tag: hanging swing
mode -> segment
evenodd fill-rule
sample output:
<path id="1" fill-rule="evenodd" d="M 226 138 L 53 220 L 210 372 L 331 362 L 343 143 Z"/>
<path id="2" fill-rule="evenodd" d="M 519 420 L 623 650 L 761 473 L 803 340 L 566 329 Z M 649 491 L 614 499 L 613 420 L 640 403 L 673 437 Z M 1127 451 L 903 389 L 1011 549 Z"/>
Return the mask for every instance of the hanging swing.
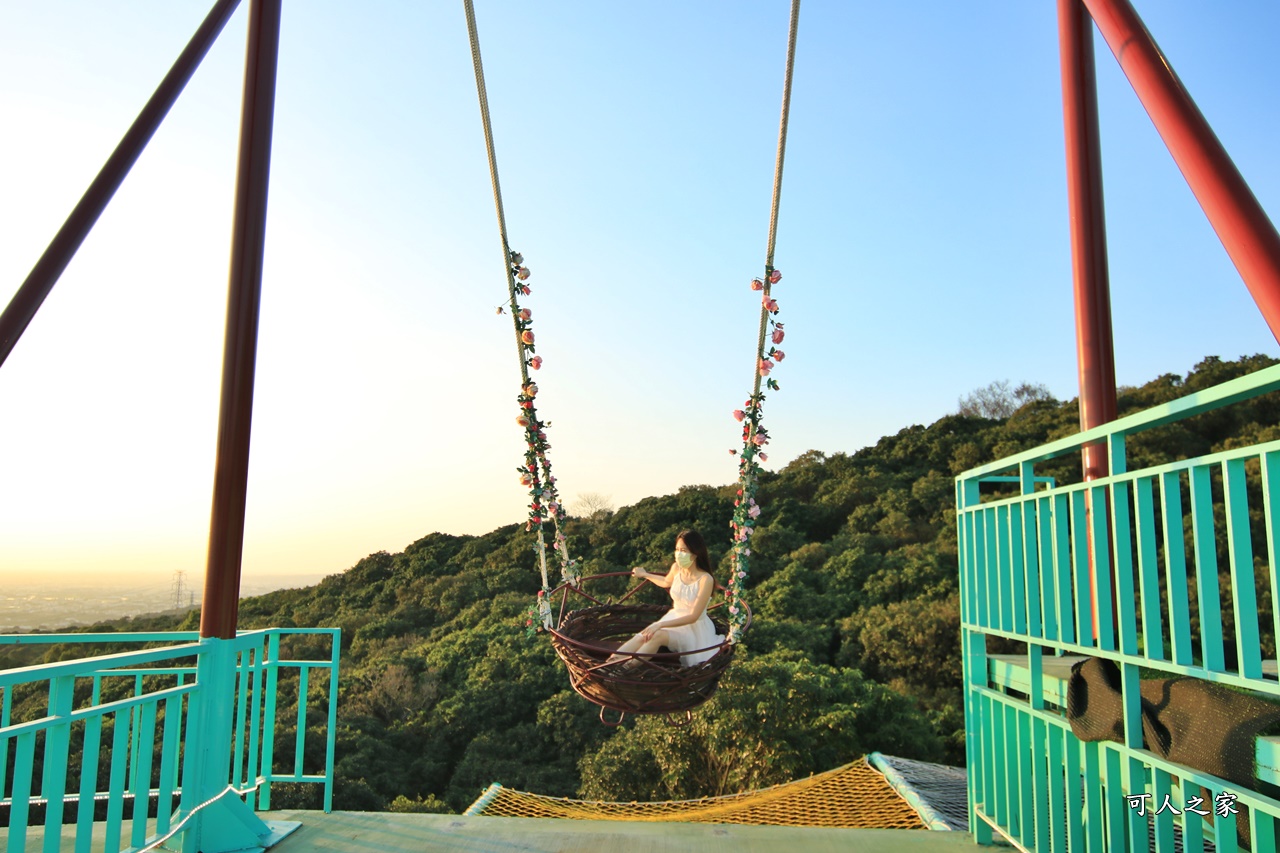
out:
<path id="1" fill-rule="evenodd" d="M 619 645 L 669 612 L 667 606 L 632 601 L 650 583 L 645 579 L 617 597 L 589 589 L 619 583 L 608 579 L 631 576 L 627 571 L 581 577 L 578 561 L 570 557 L 560 522 L 565 515 L 547 453 L 550 448 L 545 431 L 551 422 L 540 420 L 536 406 L 537 387 L 529 373 L 541 369 L 529 309 L 520 306 L 520 297 L 530 295 L 530 270 L 508 241 L 477 30 L 472 0 L 464 0 L 478 95 L 508 285 L 508 301 L 496 313 L 511 313 L 520 361 L 519 426 L 525 431 L 525 462 L 517 470 L 531 497 L 526 529 L 533 531 L 542 586 L 524 618 L 529 633 L 546 632 L 569 674 L 573 690 L 600 708 L 601 722 L 618 726 L 627 715 L 664 715 L 676 726 L 689 721 L 693 710 L 710 699 L 753 619 L 744 594 L 749 570 L 751 537 L 760 509 L 755 497 L 768 434 L 762 425 L 763 386 L 774 391 L 779 386 L 769 373 L 785 354 L 775 346 L 783 341 L 783 325 L 775 320 L 779 307 L 770 290 L 782 277 L 773 265 L 800 0 L 792 0 L 783 95 L 764 276 L 751 281 L 751 289 L 762 295 L 754 361 L 752 394 L 733 416 L 743 424 L 743 449 L 729 451 L 739 457 L 738 487 L 732 522 L 731 578 L 727 586 L 716 583 L 717 601 L 705 609 L 722 641 L 703 650 L 681 650 L 684 656 L 715 650 L 709 658 L 691 667 L 681 666 L 679 653 L 616 652 Z M 552 589 L 548 573 L 548 532 L 562 581 Z M 605 718 L 609 709 L 619 714 L 615 721 Z M 570 597 L 585 602 L 571 609 Z"/>

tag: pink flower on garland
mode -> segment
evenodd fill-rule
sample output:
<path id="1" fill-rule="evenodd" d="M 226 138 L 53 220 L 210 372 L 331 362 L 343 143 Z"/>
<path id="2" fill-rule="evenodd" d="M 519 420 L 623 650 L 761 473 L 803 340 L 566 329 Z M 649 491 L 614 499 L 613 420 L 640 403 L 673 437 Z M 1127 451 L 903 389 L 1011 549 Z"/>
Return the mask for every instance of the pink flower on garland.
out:
<path id="1" fill-rule="evenodd" d="M 766 443 L 768 439 L 764 433 L 758 433 L 752 438 L 752 442 L 757 446 L 762 446 Z"/>
<path id="2" fill-rule="evenodd" d="M 766 358 L 761 360 L 759 366 L 759 372 L 761 376 L 768 376 L 774 365 L 769 359 Z"/>
<path id="3" fill-rule="evenodd" d="M 733 417 L 740 422 L 744 420 L 745 416 L 745 412 L 742 410 L 735 410 L 733 413 Z"/>
<path id="4" fill-rule="evenodd" d="M 770 273 L 769 280 L 771 284 L 775 284 L 780 281 L 782 275 L 780 271 L 775 269 Z"/>
<path id="5" fill-rule="evenodd" d="M 532 369 L 536 370 L 540 369 L 543 360 L 541 356 L 535 356 L 529 360 L 529 365 Z"/>
<path id="6" fill-rule="evenodd" d="M 771 339 L 774 344 L 781 344 L 786 334 L 781 327 L 776 327 L 772 333 Z"/>
<path id="7" fill-rule="evenodd" d="M 771 297 L 764 299 L 764 305 L 767 311 L 771 313 L 776 313 L 778 310 L 778 304 L 776 300 Z"/>
<path id="8" fill-rule="evenodd" d="M 524 281 L 528 279 L 530 275 L 530 272 L 528 268 L 522 266 L 517 270 L 516 276 L 520 281 Z"/>
<path id="9" fill-rule="evenodd" d="M 763 461 L 767 461 L 768 457 L 766 453 L 762 452 L 758 454 L 760 460 Z"/>
<path id="10" fill-rule="evenodd" d="M 536 396 L 538 389 L 537 385 L 533 383 L 528 384 L 530 385 L 525 386 L 523 390 L 526 396 L 531 398 Z"/>
<path id="11" fill-rule="evenodd" d="M 529 420 L 526 416 L 521 416 L 516 419 L 516 421 L 519 426 L 527 428 L 529 424 Z"/>
<path id="12" fill-rule="evenodd" d="M 759 291 L 763 290 L 763 282 L 759 279 L 754 279 L 751 283 L 751 289 L 754 291 Z"/>
<path id="13" fill-rule="evenodd" d="M 517 288 L 523 295 L 529 295 L 531 292 L 531 288 L 527 286 L 522 285 Z"/>
<path id="14" fill-rule="evenodd" d="M 780 362 L 785 359 L 785 353 L 780 350 L 776 350 L 772 355 L 772 357 L 775 361 Z"/>
<path id="15" fill-rule="evenodd" d="M 522 320 L 527 321 L 531 319 L 531 313 L 530 309 L 526 308 L 522 308 L 519 313 L 519 318 Z"/>
<path id="16" fill-rule="evenodd" d="M 526 330 L 521 333 L 521 341 L 526 345 L 532 345 L 535 339 L 534 334 L 531 330 Z"/>

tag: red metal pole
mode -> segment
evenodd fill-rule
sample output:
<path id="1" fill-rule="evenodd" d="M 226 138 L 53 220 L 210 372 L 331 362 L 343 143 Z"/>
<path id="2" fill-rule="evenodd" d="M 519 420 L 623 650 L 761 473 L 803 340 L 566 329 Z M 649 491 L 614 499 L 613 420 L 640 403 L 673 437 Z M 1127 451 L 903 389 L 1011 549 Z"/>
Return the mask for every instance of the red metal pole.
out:
<path id="1" fill-rule="evenodd" d="M 1091 24 L 1081 0 L 1059 0 L 1058 9 L 1068 194 L 1072 255 L 1081 430 L 1086 430 L 1115 419 L 1117 410 L 1112 326 L 1111 321 L 1096 86 Z M 1107 447 L 1097 445 L 1084 448 L 1082 461 L 1085 481 L 1108 475 Z M 1094 637 L 1098 636 L 1097 569 L 1090 558 L 1090 583 Z M 1087 512 L 1105 511 L 1105 507 L 1095 507 L 1087 495 Z"/>
<path id="2" fill-rule="evenodd" d="M 1280 341 L 1280 236 L 1128 0 L 1082 0 L 1111 49 L 1243 279 L 1275 337 Z"/>
<path id="3" fill-rule="evenodd" d="M 218 0 L 135 120 L 0 316 L 0 366 L 4 362 L 159 126 L 238 5 L 239 0 Z"/>
<path id="4" fill-rule="evenodd" d="M 233 231 L 220 413 L 209 544 L 200 632 L 202 638 L 233 638 L 236 632 L 247 484 L 257 333 L 264 248 L 270 156 L 281 9 L 281 0 L 251 0 Z"/>
<path id="5" fill-rule="evenodd" d="M 1058 0 L 1065 133 L 1079 384 L 1080 419 L 1082 431 L 1116 419 L 1115 377 L 1097 103 L 1091 26 L 1081 0 Z M 1097 446 L 1084 449 L 1085 476 L 1088 481 L 1107 474 L 1106 447 Z"/>

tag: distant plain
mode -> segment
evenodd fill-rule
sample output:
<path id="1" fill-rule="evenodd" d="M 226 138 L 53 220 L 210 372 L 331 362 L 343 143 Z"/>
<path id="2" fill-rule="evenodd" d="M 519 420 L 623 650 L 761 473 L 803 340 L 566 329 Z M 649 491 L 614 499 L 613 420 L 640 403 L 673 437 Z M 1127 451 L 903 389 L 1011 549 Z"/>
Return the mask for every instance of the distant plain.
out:
<path id="1" fill-rule="evenodd" d="M 181 590 L 175 583 L 176 578 L 152 575 L 138 578 L 81 576 L 73 578 L 34 579 L 6 577 L 0 585 L 0 633 L 82 626 L 112 619 L 193 608 L 199 606 L 203 589 L 203 578 L 200 574 L 188 572 L 183 575 Z M 319 583 L 322 574 L 290 574 L 286 575 L 260 575 L 243 578 L 241 586 L 241 597 L 260 595 L 279 589 L 305 587 Z"/>

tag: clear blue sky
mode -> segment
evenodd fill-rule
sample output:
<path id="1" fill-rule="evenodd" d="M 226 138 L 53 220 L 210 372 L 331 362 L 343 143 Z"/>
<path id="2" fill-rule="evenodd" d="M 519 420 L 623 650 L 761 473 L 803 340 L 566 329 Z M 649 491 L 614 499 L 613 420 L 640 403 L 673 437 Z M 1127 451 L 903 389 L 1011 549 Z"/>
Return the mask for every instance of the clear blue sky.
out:
<path id="1" fill-rule="evenodd" d="M 525 497 L 513 471 L 524 452 L 515 409 L 518 369 L 509 318 L 494 315 L 506 292 L 461 2 L 286 2 L 279 74 L 244 573 L 338 572 L 373 550 L 398 550 L 427 532 L 480 533 L 522 518 Z M 531 307 L 541 356 L 540 400 L 564 497 L 598 491 L 620 505 L 690 484 L 732 481 L 738 426 L 729 416 L 749 392 L 757 303 L 747 285 L 763 266 L 789 4 L 784 0 L 628 3 L 476 1 L 511 239 L 533 269 Z M 1040 381 L 1065 400 L 1077 394 L 1055 2 L 807 2 L 803 5 L 777 258 L 787 355 L 765 409 L 778 467 L 808 449 L 852 452 L 897 429 L 945 416 L 963 394 L 997 379 Z M 0 373 L 0 578 L 46 574 L 203 572 L 209 512 L 245 18 L 242 7 Z M 8 300 L 206 12 L 212 0 L 0 1 L 0 299 Z M 1278 354 L 1276 343 L 1102 39 L 1096 39 L 1117 374 L 1128 385 L 1189 368 L 1206 355 Z M 1280 4 L 1148 0 L 1135 5 L 1266 209 L 1280 212 L 1280 66 L 1275 53 Z"/>

